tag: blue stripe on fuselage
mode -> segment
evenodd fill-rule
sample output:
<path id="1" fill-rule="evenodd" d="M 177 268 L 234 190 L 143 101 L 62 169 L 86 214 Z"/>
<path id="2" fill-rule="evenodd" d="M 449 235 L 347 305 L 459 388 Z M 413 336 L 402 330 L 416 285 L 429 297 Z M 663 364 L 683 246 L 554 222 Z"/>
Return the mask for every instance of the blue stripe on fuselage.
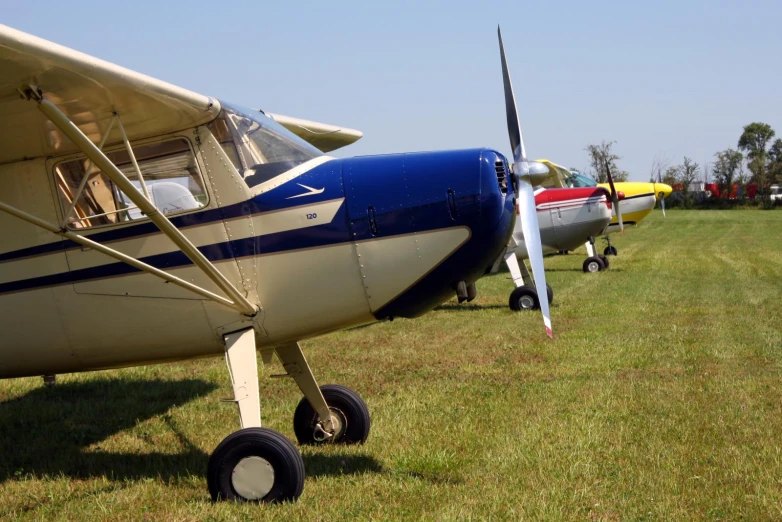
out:
<path id="1" fill-rule="evenodd" d="M 212 262 L 217 262 L 256 255 L 268 255 L 308 248 L 331 246 L 350 241 L 347 219 L 346 207 L 343 203 L 331 223 L 307 228 L 236 240 L 205 246 L 198 249 Z M 136 273 L 141 271 L 121 261 L 67 272 L 0 284 L 0 294 L 20 291 L 49 286 L 63 285 Z M 179 250 L 167 253 L 144 257 L 138 260 L 161 269 L 171 269 L 192 265 L 191 261 Z M 410 229 L 399 218 L 403 211 L 397 211 L 384 214 L 382 225 L 384 232 L 383 238 L 409 233 Z M 454 226 L 450 223 L 432 223 L 428 226 L 417 227 L 418 231 L 425 231 Z"/>

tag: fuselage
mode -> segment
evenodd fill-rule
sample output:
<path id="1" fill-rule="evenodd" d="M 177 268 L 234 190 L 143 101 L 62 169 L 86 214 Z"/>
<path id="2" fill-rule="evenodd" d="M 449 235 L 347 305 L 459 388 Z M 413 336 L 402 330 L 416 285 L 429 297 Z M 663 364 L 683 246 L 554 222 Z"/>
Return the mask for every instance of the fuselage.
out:
<path id="1" fill-rule="evenodd" d="M 624 225 L 636 225 L 649 215 L 654 208 L 658 199 L 666 197 L 671 193 L 672 189 L 669 185 L 660 183 L 634 182 L 618 182 L 614 184 L 617 191 L 624 193 L 624 198 L 619 203 Z M 620 230 L 616 213 L 614 213 L 606 233 L 612 233 Z M 610 187 L 607 183 L 597 185 L 610 191 Z"/>
<path id="2" fill-rule="evenodd" d="M 177 182 L 198 196 L 171 203 L 169 220 L 261 311 L 251 318 L 106 256 L 1 213 L 0 220 L 5 232 L 0 248 L 0 324 L 4 337 L 0 352 L 0 378 L 101 369 L 221 354 L 224 350 L 222 334 L 253 326 L 260 349 L 386 318 L 418 316 L 451 297 L 459 281 L 476 281 L 504 250 L 515 223 L 514 198 L 506 159 L 494 150 L 482 149 L 334 159 L 307 148 L 263 115 L 225 108 L 220 121 L 232 123 L 234 136 L 214 122 L 162 136 L 134 140 L 133 148 L 155 150 L 174 140 L 184 155 L 164 166 L 170 169 L 181 163 L 192 178 L 187 182 L 174 180 L 156 194 L 175 193 Z M 65 218 L 67 203 L 63 204 L 64 171 L 85 164 L 83 153 L 73 152 L 59 156 L 37 158 L 0 165 L 6 202 L 78 233 L 218 294 L 219 290 L 157 227 L 125 204 L 116 188 L 102 192 L 92 187 L 91 210 L 83 207 L 75 220 Z M 298 147 L 292 163 L 270 160 L 279 150 L 251 150 L 249 133 L 266 131 L 263 144 L 271 143 L 268 135 L 281 136 Z M 112 206 L 112 220 L 94 210 L 99 204 Z M 105 147 L 108 152 L 125 150 L 119 143 Z"/>
<path id="3" fill-rule="evenodd" d="M 619 205 L 624 225 L 635 225 L 649 215 L 655 206 L 657 200 L 666 198 L 673 191 L 671 186 L 661 183 L 629 182 L 618 182 L 613 184 L 618 193 L 622 193 L 623 197 Z M 549 186 L 577 188 L 601 187 L 610 192 L 611 188 L 608 183 L 599 184 L 592 178 L 542 158 L 541 162 L 549 168 L 550 175 L 545 184 Z M 605 233 L 610 233 L 620 230 L 616 209 L 613 209 L 613 217 Z"/>
<path id="4" fill-rule="evenodd" d="M 584 188 L 564 188 L 538 189 L 535 193 L 535 198 L 540 234 L 544 253 L 551 253 L 563 250 L 572 250 L 583 244 L 590 236 L 602 235 L 611 220 L 612 208 L 609 192 L 599 187 L 586 187 Z M 520 226 L 515 226 L 514 235 L 517 245 L 515 252 L 518 258 L 527 259 L 527 252 Z"/>

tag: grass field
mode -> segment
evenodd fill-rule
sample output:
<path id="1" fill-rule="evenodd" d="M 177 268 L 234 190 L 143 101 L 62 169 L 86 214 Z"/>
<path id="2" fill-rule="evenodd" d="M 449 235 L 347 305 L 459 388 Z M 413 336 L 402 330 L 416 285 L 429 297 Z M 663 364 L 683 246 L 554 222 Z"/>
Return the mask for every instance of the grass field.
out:
<path id="1" fill-rule="evenodd" d="M 305 351 L 321 383 L 341 383 L 360 391 L 371 409 L 373 424 L 368 444 L 358 447 L 302 448 L 308 478 L 299 503 L 268 506 L 210 503 L 204 476 L 208 455 L 239 424 L 234 405 L 218 402 L 232 394 L 222 358 L 60 377 L 54 389 L 44 389 L 40 378 L 0 381 L 0 518 L 28 520 L 485 520 L 552 519 L 597 520 L 782 519 L 782 211 L 670 211 L 666 220 L 658 213 L 614 242 L 620 253 L 606 273 L 582 274 L 583 252 L 547 258 L 548 280 L 556 292 L 552 312 L 556 340 L 546 339 L 539 313 L 514 314 L 506 307 L 511 285 L 505 272 L 480 280 L 478 299 L 462 307 L 452 301 L 419 319 L 377 324 L 304 342 Z M 293 438 L 292 415 L 300 396 L 294 382 L 261 378 L 263 423 Z M 262 370 L 264 377 L 281 370 L 276 363 Z"/>

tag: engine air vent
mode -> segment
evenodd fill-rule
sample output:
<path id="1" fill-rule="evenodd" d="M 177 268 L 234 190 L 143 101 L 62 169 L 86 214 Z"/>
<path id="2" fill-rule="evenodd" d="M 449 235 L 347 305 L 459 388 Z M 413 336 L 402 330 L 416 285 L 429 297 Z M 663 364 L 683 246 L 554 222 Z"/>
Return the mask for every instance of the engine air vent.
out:
<path id="1" fill-rule="evenodd" d="M 502 194 L 507 194 L 508 188 L 507 174 L 504 162 L 500 160 L 495 162 L 495 169 L 496 171 L 498 184 Z"/>

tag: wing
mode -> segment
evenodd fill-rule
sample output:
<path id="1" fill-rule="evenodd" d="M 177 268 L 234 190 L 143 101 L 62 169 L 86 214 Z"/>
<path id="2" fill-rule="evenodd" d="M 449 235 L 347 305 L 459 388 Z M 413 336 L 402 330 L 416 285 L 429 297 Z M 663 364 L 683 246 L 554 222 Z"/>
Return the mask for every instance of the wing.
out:
<path id="1" fill-rule="evenodd" d="M 33 104 L 23 99 L 23 93 L 30 88 L 39 89 L 51 100 L 94 142 L 99 142 L 115 111 L 119 113 L 129 138 L 169 133 L 205 123 L 215 118 L 220 109 L 220 104 L 211 98 L 170 84 L 8 27 L 0 24 L 0 159 L 1 163 L 79 150 L 76 146 L 49 122 Z M 106 143 L 122 141 L 120 131 L 114 125 Z"/>
<path id="2" fill-rule="evenodd" d="M 549 169 L 549 178 L 539 186 L 548 188 L 566 188 L 565 179 L 571 175 L 569 169 L 545 159 L 541 159 L 536 161 L 538 161 L 546 165 Z"/>
<path id="3" fill-rule="evenodd" d="M 266 114 L 298 136 L 324 152 L 329 152 L 344 147 L 353 143 L 360 139 L 363 135 L 362 131 L 292 117 L 283 115 L 267 113 Z"/>

